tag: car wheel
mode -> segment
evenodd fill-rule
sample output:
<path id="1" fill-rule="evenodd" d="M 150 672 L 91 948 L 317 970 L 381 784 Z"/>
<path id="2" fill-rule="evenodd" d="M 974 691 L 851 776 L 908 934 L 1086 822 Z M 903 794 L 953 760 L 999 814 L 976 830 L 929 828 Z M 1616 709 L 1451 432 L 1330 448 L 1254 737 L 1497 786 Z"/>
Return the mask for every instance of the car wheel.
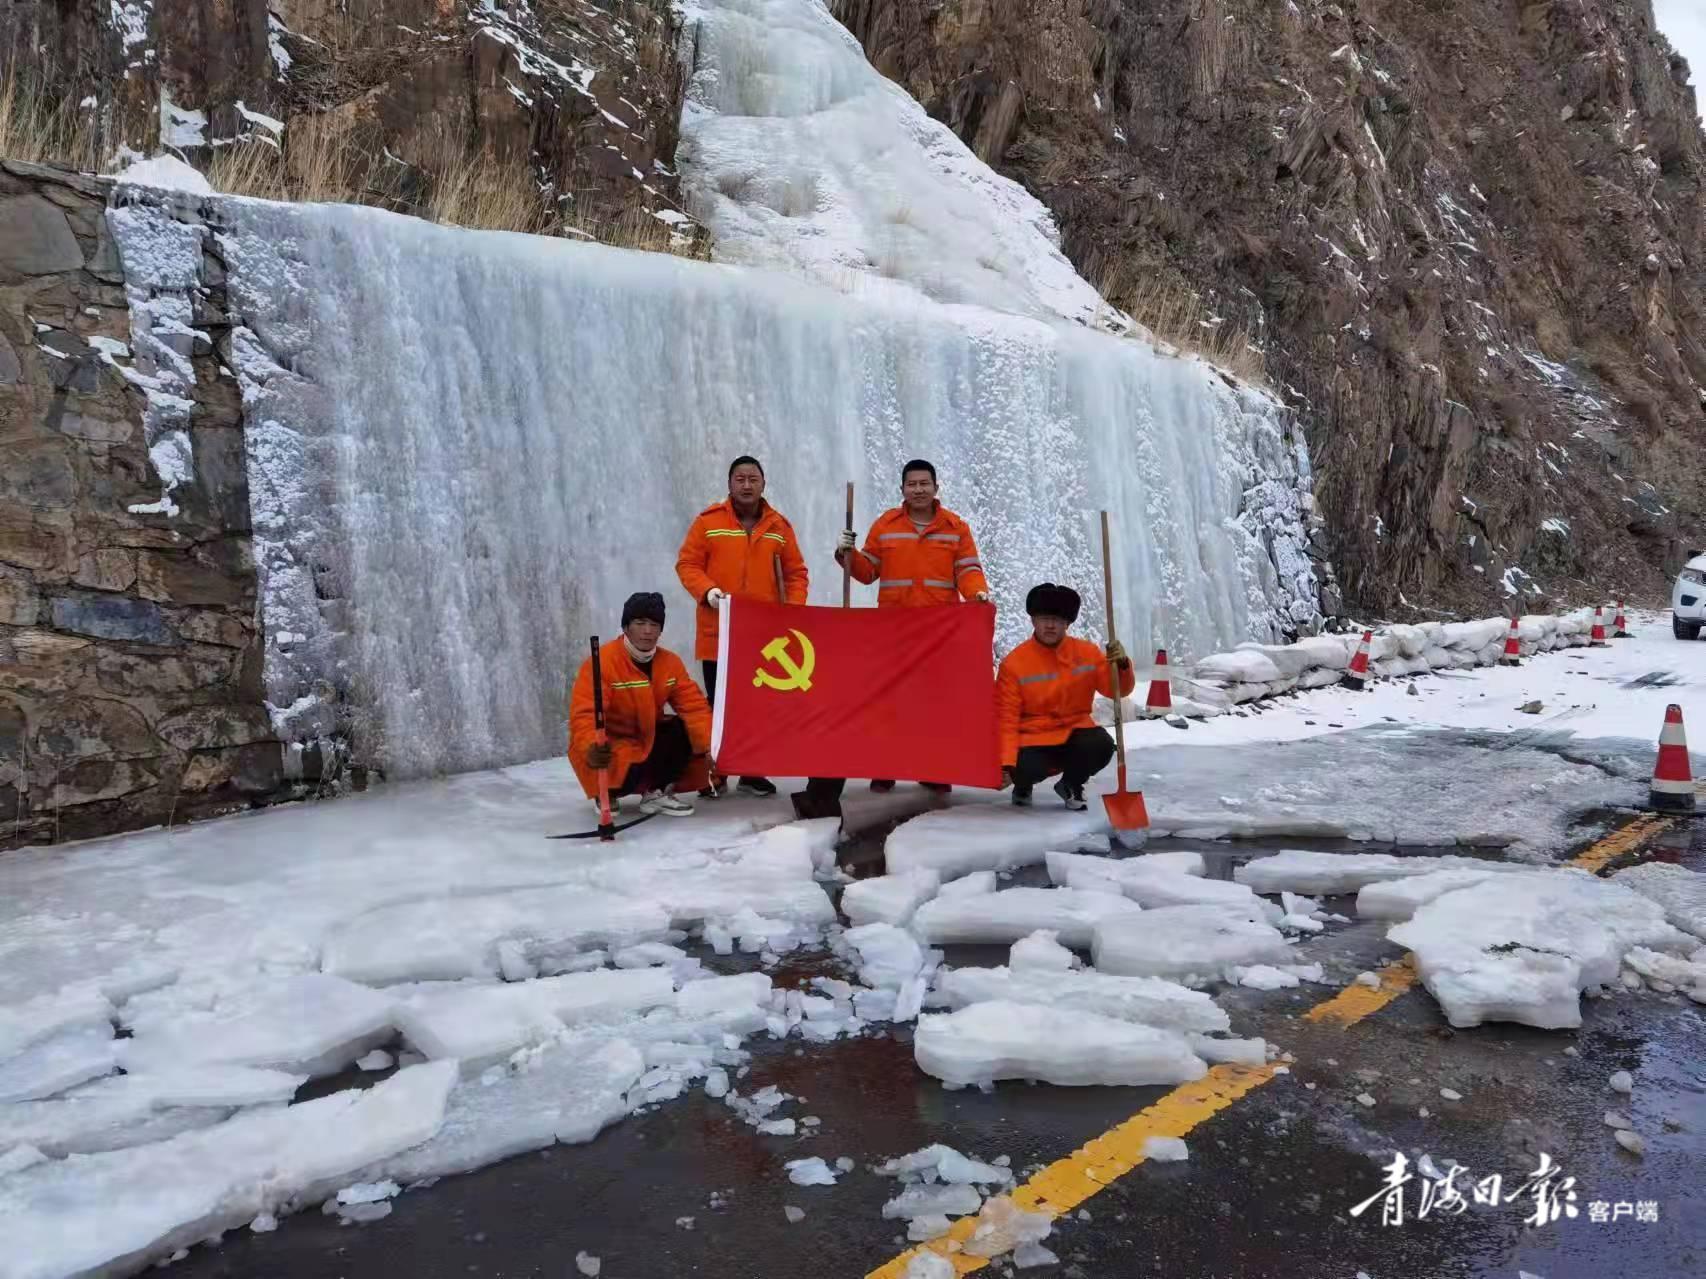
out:
<path id="1" fill-rule="evenodd" d="M 1697 639 L 1701 628 L 1701 623 L 1685 621 L 1673 614 L 1673 634 L 1676 638 L 1691 641 Z"/>

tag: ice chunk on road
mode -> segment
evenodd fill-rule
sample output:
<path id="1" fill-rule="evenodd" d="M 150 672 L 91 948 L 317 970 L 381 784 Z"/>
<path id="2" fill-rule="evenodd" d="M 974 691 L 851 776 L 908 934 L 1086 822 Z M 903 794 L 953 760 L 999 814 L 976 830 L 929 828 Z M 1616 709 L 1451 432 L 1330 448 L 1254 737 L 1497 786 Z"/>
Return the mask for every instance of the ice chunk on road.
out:
<path id="1" fill-rule="evenodd" d="M 1209 879 L 1166 871 L 1156 871 L 1140 874 L 1131 874 L 1121 878 L 1120 887 L 1125 896 L 1147 908 L 1203 904 L 1224 905 L 1261 912 L 1277 921 L 1280 911 L 1263 901 L 1247 886 L 1233 881 Z"/>
<path id="2" fill-rule="evenodd" d="M 916 1255 L 909 1261 L 902 1279 L 955 1279 L 957 1272 L 952 1262 L 946 1257 L 933 1252 L 925 1251 Z"/>
<path id="3" fill-rule="evenodd" d="M 1695 1002 L 1706 1003 L 1706 962 L 1685 960 L 1641 947 L 1633 947 L 1624 955 L 1624 963 L 1648 980 L 1664 982 L 1679 989 Z"/>
<path id="4" fill-rule="evenodd" d="M 837 1183 L 837 1175 L 820 1156 L 787 1161 L 784 1165 L 791 1183 L 802 1186 L 831 1186 Z"/>
<path id="5" fill-rule="evenodd" d="M 1146 910 L 1134 926 L 1116 921 L 1096 928 L 1093 940 L 1093 963 L 1098 970 L 1114 974 L 1176 978 L 1188 983 L 1216 979 L 1228 965 L 1286 964 L 1292 953 L 1282 934 L 1269 924 L 1251 917 L 1254 912 L 1219 906 L 1197 905 Z"/>
<path id="6" fill-rule="evenodd" d="M 1229 1016 L 1208 995 L 1159 978 L 1110 975 L 1094 970 L 1054 973 L 994 968 L 965 968 L 947 970 L 937 978 L 936 996 L 952 1010 L 983 1002 L 1006 1001 L 1085 1012 L 1179 1031 L 1214 1032 L 1229 1029 Z"/>
<path id="7" fill-rule="evenodd" d="M 456 1058 L 463 1060 L 465 1071 L 474 1072 L 519 1047 L 553 1038 L 566 1023 L 596 1020 L 674 1003 L 675 989 L 669 973 L 659 968 L 622 970 L 598 970 L 511 984 L 454 984 L 405 997 L 397 1006 L 396 1020 L 409 1042 L 429 1059 Z"/>
<path id="8" fill-rule="evenodd" d="M 848 929 L 843 935 L 844 941 L 856 949 L 860 960 L 859 977 L 868 987 L 898 989 L 916 977 L 925 966 L 927 959 L 924 949 L 912 934 L 892 925 L 876 923 Z"/>
<path id="9" fill-rule="evenodd" d="M 177 1248 L 239 1226 L 291 1203 L 315 1200 L 348 1183 L 349 1175 L 381 1158 L 429 1139 L 439 1126 L 456 1072 L 452 1063 L 432 1063 L 407 1069 L 368 1090 L 350 1090 L 282 1109 L 252 1111 L 215 1126 L 143 1147 L 40 1164 L 0 1180 L 0 1238 L 7 1240 L 6 1279 L 47 1279 L 88 1272 L 131 1272 Z"/>
<path id="10" fill-rule="evenodd" d="M 41 1038 L 0 1064 L 0 1103 L 21 1102 L 50 1097 L 115 1070 L 116 1058 L 113 1027 L 103 1021 L 98 1025 L 76 1025 Z"/>
<path id="11" fill-rule="evenodd" d="M 1267 1044 L 1262 1038 L 1234 1038 L 1220 1039 L 1200 1034 L 1192 1034 L 1187 1038 L 1194 1051 L 1207 1062 L 1212 1064 L 1229 1063 L 1253 1066 L 1260 1066 L 1266 1063 Z"/>
<path id="12" fill-rule="evenodd" d="M 1293 973 L 1265 964 L 1257 964 L 1245 967 L 1233 966 L 1226 970 L 1227 979 L 1238 985 L 1264 991 L 1297 987 L 1301 980 Z"/>
<path id="13" fill-rule="evenodd" d="M 940 879 L 935 871 L 926 869 L 875 877 L 847 884 L 839 905 L 851 924 L 856 926 L 876 922 L 900 926 L 906 924 L 918 906 L 936 895 L 940 886 Z"/>
<path id="14" fill-rule="evenodd" d="M 1459 856 L 1425 857 L 1367 853 L 1338 853 L 1295 850 L 1286 850 L 1253 860 L 1234 870 L 1234 879 L 1261 894 L 1275 894 L 1286 891 L 1302 894 L 1334 896 L 1353 893 L 1372 883 L 1420 876 L 1443 870 L 1469 870 L 1493 874 L 1522 872 L 1532 868 L 1513 863 L 1500 863 Z"/>
<path id="15" fill-rule="evenodd" d="M 929 943 L 1011 943 L 1039 929 L 1053 930 L 1064 945 L 1087 947 L 1097 925 L 1130 926 L 1142 911 L 1135 903 L 1109 892 L 1066 888 L 1030 888 L 1020 887 L 987 895 L 933 900 L 920 907 L 912 919 L 913 932 Z"/>
<path id="16" fill-rule="evenodd" d="M 959 1184 L 1010 1184 L 1014 1178 L 1009 1168 L 972 1159 L 951 1147 L 938 1143 L 886 1161 L 875 1169 L 879 1175 L 900 1177 L 904 1180 L 920 1179 Z"/>
<path id="17" fill-rule="evenodd" d="M 1180 1082 L 1201 1077 L 1207 1069 L 1179 1034 L 1091 1013 L 992 1000 L 946 1014 L 921 1016 L 915 1035 L 915 1056 L 919 1068 L 954 1087 L 1006 1079 L 1030 1079 L 1062 1085 L 1136 1085 Z"/>
<path id="18" fill-rule="evenodd" d="M 1634 946 L 1666 950 L 1688 945 L 1689 937 L 1668 925 L 1661 905 L 1619 884 L 1572 870 L 1545 870 L 1498 876 L 1445 894 L 1422 906 L 1409 921 L 1390 928 L 1387 939 L 1414 952 L 1417 971 L 1453 1026 L 1461 1028 L 1499 1019 L 1550 1029 L 1579 1027 L 1581 1021 L 1579 993 L 1585 988 L 1617 981 L 1624 954 Z"/>
<path id="19" fill-rule="evenodd" d="M 737 1013 L 749 1008 L 768 1006 L 774 989 L 771 977 L 759 971 L 709 978 L 685 984 L 675 996 L 676 1011 L 685 1019 L 721 1018 L 724 1014 Z"/>
<path id="20" fill-rule="evenodd" d="M 1123 858 L 1053 851 L 1044 855 L 1050 881 L 1058 886 L 1099 888 L 1100 884 L 1090 881 L 1111 879 L 1119 883 L 1130 877 L 1165 873 L 1201 877 L 1206 869 L 1201 855 L 1193 852 L 1163 852 Z"/>
<path id="21" fill-rule="evenodd" d="M 575 1257 L 575 1265 L 580 1274 L 590 1279 L 597 1279 L 601 1272 L 601 1259 L 597 1256 L 580 1250 Z"/>
<path id="22" fill-rule="evenodd" d="M 983 1205 L 983 1196 L 970 1183 L 952 1183 L 948 1184 L 916 1184 L 907 1186 L 899 1195 L 883 1204 L 882 1215 L 885 1219 L 908 1219 L 923 1216 L 964 1216 L 977 1213 Z"/>
<path id="23" fill-rule="evenodd" d="M 699 850 L 653 859 L 614 859 L 597 864 L 586 873 L 592 885 L 630 901 L 656 902 L 663 907 L 673 927 L 684 928 L 738 914 L 743 908 L 799 926 L 819 927 L 835 920 L 835 910 L 822 885 L 813 879 L 817 865 L 833 866 L 834 822 L 789 823 L 766 830 L 738 844 L 710 852 Z"/>
<path id="24" fill-rule="evenodd" d="M 995 871 L 1042 863 L 1047 849 L 1073 848 L 1081 837 L 1106 830 L 1106 818 L 1099 812 L 1016 808 L 1009 805 L 977 804 L 932 811 L 900 824 L 885 841 L 885 865 L 890 874 L 922 869 L 935 870 L 944 880 L 982 870 Z"/>
<path id="25" fill-rule="evenodd" d="M 947 1232 L 951 1227 L 950 1219 L 945 1215 L 931 1215 L 927 1214 L 909 1219 L 907 1237 L 911 1242 L 925 1242 L 939 1237 Z"/>
<path id="26" fill-rule="evenodd" d="M 1183 1161 L 1188 1159 L 1188 1146 L 1182 1138 L 1169 1136 L 1150 1136 L 1145 1139 L 1142 1149 L 1142 1154 L 1145 1160 L 1159 1162 Z"/>
<path id="27" fill-rule="evenodd" d="M 121 1048 L 121 1060 L 127 1070 L 167 1069 L 190 1062 L 219 1063 L 276 1069 L 315 1077 L 335 1073 L 391 1036 L 396 1002 L 391 995 L 324 973 L 306 973 L 284 978 L 262 980 L 221 994 L 210 1008 L 185 1008 L 166 991 L 159 1000 L 132 1002 L 125 1010 L 133 1035 Z"/>
<path id="28" fill-rule="evenodd" d="M 997 887 L 996 871 L 979 871 L 943 883 L 938 891 L 939 896 L 977 895 L 996 891 Z"/>
<path id="29" fill-rule="evenodd" d="M 1617 872 L 1611 882 L 1623 885 L 1657 902 L 1664 908 L 1668 922 L 1699 939 L 1706 939 L 1706 875 L 1679 866 L 1656 862 L 1649 862 Z"/>
<path id="30" fill-rule="evenodd" d="M 1052 930 L 1040 929 L 1014 942 L 1011 946 L 1009 964 L 1014 971 L 1067 972 L 1079 966 L 1079 959 L 1072 951 L 1058 942 L 1058 935 Z"/>
<path id="31" fill-rule="evenodd" d="M 1012 1253 L 1014 1268 L 1020 1270 L 1058 1264 L 1059 1256 L 1038 1242 L 1026 1242 L 1018 1245 Z"/>
<path id="32" fill-rule="evenodd" d="M 31 1045 L 56 1034 L 77 1030 L 98 1030 L 114 1021 L 114 1011 L 108 999 L 94 989 L 69 988 L 57 992 L 41 995 L 19 1004 L 0 1007 L 0 1064 Z"/>
<path id="33" fill-rule="evenodd" d="M 515 942 L 523 958 L 538 971 L 590 947 L 622 947 L 664 937 L 671 918 L 657 901 L 619 895 L 578 884 L 445 897 L 383 906 L 354 917 L 331 932 L 322 949 L 322 971 L 372 985 L 501 976 L 500 945 Z M 659 875 L 656 886 L 671 883 L 671 877 Z"/>
<path id="34" fill-rule="evenodd" d="M 288 1102 L 307 1076 L 238 1066 L 194 1065 L 174 1070 L 138 1073 L 99 1080 L 52 1100 L 27 1102 L 0 1107 L 0 1150 L 13 1143 L 29 1143 L 56 1157 L 74 1153 L 97 1153 L 165 1139 L 192 1128 L 203 1127 L 226 1118 L 234 1107 Z"/>
<path id="35" fill-rule="evenodd" d="M 585 1144 L 628 1113 L 626 1095 L 645 1069 L 640 1051 L 627 1039 L 567 1038 L 527 1054 L 490 1086 L 472 1078 L 459 1081 L 449 1095 L 442 1126 L 429 1140 L 379 1162 L 364 1172 L 369 1179 L 391 1179 L 405 1184 L 472 1171 L 510 1157 L 557 1143 Z"/>
<path id="36" fill-rule="evenodd" d="M 1444 893 L 1471 886 L 1489 878 L 1498 872 L 1479 869 L 1455 869 L 1433 871 L 1413 877 L 1369 883 L 1358 892 L 1356 904 L 1358 916 L 1362 918 L 1399 922 L 1410 919 L 1419 907 L 1433 900 Z"/>
<path id="37" fill-rule="evenodd" d="M 1004 1195 L 992 1198 L 986 1202 L 971 1236 L 965 1242 L 965 1253 L 975 1257 L 993 1257 L 1002 1255 L 1028 1244 L 1039 1243 L 1051 1233 L 1053 1219 L 1049 1214 L 1028 1212 L 1018 1208 L 1010 1197 Z"/>

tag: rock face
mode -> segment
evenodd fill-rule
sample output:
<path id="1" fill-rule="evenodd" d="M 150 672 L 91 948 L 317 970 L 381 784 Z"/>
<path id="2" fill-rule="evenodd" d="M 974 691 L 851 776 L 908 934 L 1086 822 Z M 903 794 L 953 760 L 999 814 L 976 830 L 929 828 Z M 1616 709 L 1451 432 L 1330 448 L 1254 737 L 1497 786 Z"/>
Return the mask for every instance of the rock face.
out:
<path id="1" fill-rule="evenodd" d="M 0 848 L 88 836 L 204 815 L 299 793 L 284 779 L 284 755 L 264 705 L 241 424 L 234 388 L 212 352 L 224 306 L 215 258 L 202 258 L 176 299 L 200 325 L 180 356 L 137 331 L 122 272 L 105 234 L 108 185 L 62 172 L 0 160 L 0 344 L 0 565 Z M 185 400 L 180 424 L 189 460 L 170 487 L 171 510 L 160 504 L 166 469 L 180 461 L 165 433 L 150 439 L 151 402 L 174 355 Z"/>
<path id="2" fill-rule="evenodd" d="M 79 155 L 102 163 L 124 146 L 148 155 L 168 146 L 239 193 L 356 200 L 459 222 L 543 231 L 564 224 L 582 234 L 633 241 L 679 233 L 672 168 L 684 80 L 669 0 L 329 0 L 132 0 L 14 0 L 0 10 L 0 71 L 21 51 L 30 51 L 20 68 L 31 90 L 49 102 L 83 103 L 74 116 Z"/>
<path id="3" fill-rule="evenodd" d="M 1706 459 L 1706 151 L 1684 62 L 1655 29 L 1649 0 L 1091 0 L 831 1 L 872 59 L 995 167 L 1029 187 L 1057 214 L 1068 256 L 1112 300 L 1176 338 L 1183 329 L 1230 326 L 1264 352 L 1268 382 L 1296 407 L 1308 433 L 1333 561 L 1353 603 L 1377 609 L 1413 601 L 1483 610 L 1521 589 L 1529 607 L 1575 590 L 1662 594 L 1682 536 L 1706 514 L 1698 479 Z"/>

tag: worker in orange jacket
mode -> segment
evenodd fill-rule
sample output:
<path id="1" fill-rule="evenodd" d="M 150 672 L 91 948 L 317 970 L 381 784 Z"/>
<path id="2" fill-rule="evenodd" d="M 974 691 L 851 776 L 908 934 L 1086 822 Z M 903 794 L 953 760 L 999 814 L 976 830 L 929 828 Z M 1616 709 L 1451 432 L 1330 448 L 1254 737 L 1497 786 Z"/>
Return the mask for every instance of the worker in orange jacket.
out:
<path id="1" fill-rule="evenodd" d="M 914 458 L 903 465 L 901 479 L 902 504 L 885 512 L 871 525 L 863 547 L 856 550 L 852 530 L 843 530 L 835 555 L 836 563 L 846 565 L 852 577 L 865 584 L 878 584 L 878 608 L 935 605 L 965 601 L 988 603 L 990 590 L 969 523 L 939 503 L 937 473 L 931 462 Z M 880 793 L 893 790 L 893 780 L 873 780 L 871 789 Z M 950 789 L 946 784 L 926 783 L 927 788 L 943 794 Z"/>
<path id="2" fill-rule="evenodd" d="M 679 552 L 676 566 L 679 580 L 698 605 L 695 655 L 701 662 L 706 690 L 714 704 L 718 669 L 719 603 L 727 596 L 800 605 L 806 602 L 810 577 L 791 523 L 764 500 L 765 474 L 757 458 L 745 454 L 731 462 L 728 474 L 728 497 L 703 510 L 691 524 Z M 757 796 L 774 796 L 777 788 L 764 777 L 748 776 L 740 779 L 737 790 Z M 700 795 L 714 799 L 720 791 L 709 785 Z"/>
<path id="3" fill-rule="evenodd" d="M 1068 809 L 1086 809 L 1084 790 L 1087 779 L 1107 765 L 1115 751 L 1109 732 L 1095 725 L 1090 713 L 1095 693 L 1116 699 L 1131 694 L 1137 680 L 1129 658 L 1117 640 L 1102 648 L 1066 633 L 1079 614 L 1080 598 L 1071 588 L 1044 582 L 1027 594 L 1026 608 L 1033 626 L 1033 637 L 1018 646 L 1001 661 L 996 684 L 1003 787 L 1012 786 L 1014 805 L 1030 806 L 1034 784 L 1058 772 L 1062 776 L 1053 788 Z M 1118 696 L 1111 685 L 1110 662 L 1118 666 Z"/>
<path id="4" fill-rule="evenodd" d="M 705 785 L 710 774 L 711 707 L 677 655 L 658 644 L 666 615 L 663 597 L 653 591 L 633 594 L 623 607 L 621 636 L 601 644 L 598 677 L 603 681 L 606 741 L 598 742 L 592 684 L 595 673 L 590 659 L 581 666 L 571 692 L 568 756 L 588 797 L 597 798 L 599 769 L 607 770 L 610 797 L 641 794 L 641 812 L 676 816 L 690 816 L 694 807 L 676 793 Z"/>

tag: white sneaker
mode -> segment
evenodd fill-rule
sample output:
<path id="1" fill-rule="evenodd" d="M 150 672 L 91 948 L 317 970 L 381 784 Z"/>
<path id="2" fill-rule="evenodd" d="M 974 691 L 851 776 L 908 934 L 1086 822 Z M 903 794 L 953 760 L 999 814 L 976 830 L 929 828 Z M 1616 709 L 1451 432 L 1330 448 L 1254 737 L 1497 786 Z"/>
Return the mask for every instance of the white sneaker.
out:
<path id="1" fill-rule="evenodd" d="M 683 817 L 693 815 L 694 806 L 673 793 L 662 791 L 651 791 L 644 796 L 639 807 L 642 814 L 659 814 L 676 817 Z"/>

